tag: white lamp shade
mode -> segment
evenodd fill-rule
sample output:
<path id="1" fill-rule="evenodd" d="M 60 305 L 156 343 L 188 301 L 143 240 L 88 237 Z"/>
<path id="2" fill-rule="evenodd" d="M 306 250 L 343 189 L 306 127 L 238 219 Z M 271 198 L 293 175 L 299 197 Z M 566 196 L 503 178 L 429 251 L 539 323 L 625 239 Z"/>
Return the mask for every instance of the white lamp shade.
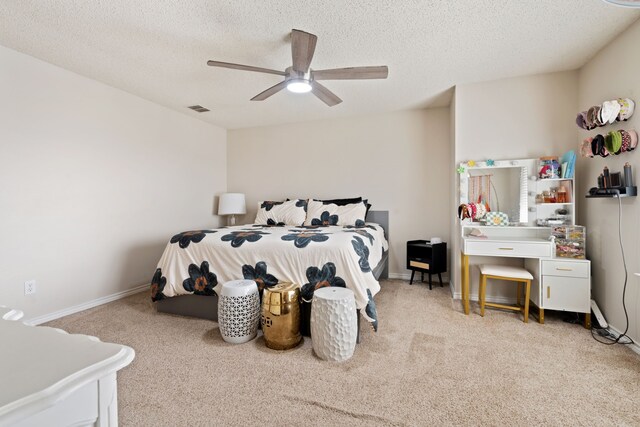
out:
<path id="1" fill-rule="evenodd" d="M 245 214 L 246 210 L 245 195 L 241 193 L 225 193 L 220 196 L 218 210 L 218 215 L 228 215 Z"/>

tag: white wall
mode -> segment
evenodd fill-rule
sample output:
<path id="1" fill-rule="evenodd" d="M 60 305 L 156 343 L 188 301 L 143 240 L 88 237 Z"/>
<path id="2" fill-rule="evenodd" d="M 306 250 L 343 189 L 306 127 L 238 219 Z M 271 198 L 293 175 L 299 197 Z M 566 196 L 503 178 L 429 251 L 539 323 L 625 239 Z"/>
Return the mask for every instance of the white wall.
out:
<path id="1" fill-rule="evenodd" d="M 390 218 L 390 273 L 395 274 L 407 274 L 405 256 L 407 240 L 441 237 L 444 241 L 449 234 L 450 168 L 449 108 L 406 111 L 371 116 L 228 131 L 228 190 L 246 193 L 249 212 L 244 218 L 245 222 L 253 222 L 258 201 L 299 197 L 330 198 L 363 196 L 369 198 L 374 210 L 388 210 Z"/>
<path id="2" fill-rule="evenodd" d="M 640 41 L 640 20 L 615 39 L 582 68 L 579 73 L 579 111 L 617 97 L 630 97 L 636 101 L 637 111 L 630 120 L 589 131 L 579 131 L 579 140 L 599 133 L 604 135 L 614 129 L 640 129 L 640 57 L 637 52 Z M 587 226 L 587 245 L 588 257 L 592 260 L 593 296 L 609 323 L 619 331 L 623 331 L 626 323 L 622 305 L 622 296 L 624 280 L 624 271 L 618 237 L 618 199 L 583 199 L 578 213 L 581 223 Z M 629 275 L 626 299 L 630 322 L 629 334 L 636 342 L 640 341 L 640 279 L 632 273 L 640 271 L 640 228 L 637 223 L 640 216 L 640 204 L 637 198 L 621 199 L 622 207 L 623 242 Z M 639 184 L 640 158 L 637 151 L 613 157 L 587 159 L 579 158 L 577 168 L 579 178 L 578 195 L 586 194 L 589 188 L 595 186 L 597 177 L 607 165 L 612 172 L 623 170 L 624 162 L 629 162 L 633 168 L 635 184 Z"/>
<path id="3" fill-rule="evenodd" d="M 455 92 L 455 143 L 454 166 L 451 173 L 455 174 L 456 190 L 453 203 L 456 207 L 459 203 L 457 164 L 471 160 L 497 160 L 535 158 L 548 155 L 560 155 L 576 146 L 576 127 L 574 122 L 577 105 L 577 71 L 570 71 L 498 80 L 457 86 Z M 454 243 L 452 269 L 458 273 L 460 266 L 459 224 L 455 223 L 450 240 Z M 470 293 L 473 300 L 477 298 L 478 271 L 473 265 L 478 261 L 471 256 L 470 263 L 471 284 Z M 511 289 L 487 288 L 487 298 L 508 298 L 516 293 Z M 456 297 L 460 298 L 460 278 L 457 274 L 453 291 Z M 522 260 L 507 260 L 511 262 L 522 264 Z"/>
<path id="4" fill-rule="evenodd" d="M 6 48 L 0 47 L 0 223 L 0 303 L 25 311 L 27 318 L 37 317 L 116 293 L 150 281 L 164 246 L 173 233 L 185 229 L 216 226 L 219 220 L 213 214 L 214 195 L 226 190 L 226 131 Z M 24 280 L 37 279 L 37 294 L 24 296 Z"/>

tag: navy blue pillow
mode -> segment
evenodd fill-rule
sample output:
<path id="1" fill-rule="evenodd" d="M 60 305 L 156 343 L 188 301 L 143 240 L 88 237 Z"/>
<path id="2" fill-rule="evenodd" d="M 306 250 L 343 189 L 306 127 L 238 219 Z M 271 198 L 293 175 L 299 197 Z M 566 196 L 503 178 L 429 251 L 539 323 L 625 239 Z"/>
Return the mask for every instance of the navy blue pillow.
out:
<path id="1" fill-rule="evenodd" d="M 338 199 L 322 200 L 318 200 L 326 204 L 334 204 L 340 206 L 344 206 L 350 204 L 359 203 L 363 201 L 362 197 L 358 197 L 356 198 L 348 198 Z"/>
<path id="2" fill-rule="evenodd" d="M 366 205 L 365 222 L 367 217 L 369 211 L 372 206 L 369 202 L 368 204 L 368 200 L 364 200 L 364 201 Z"/>

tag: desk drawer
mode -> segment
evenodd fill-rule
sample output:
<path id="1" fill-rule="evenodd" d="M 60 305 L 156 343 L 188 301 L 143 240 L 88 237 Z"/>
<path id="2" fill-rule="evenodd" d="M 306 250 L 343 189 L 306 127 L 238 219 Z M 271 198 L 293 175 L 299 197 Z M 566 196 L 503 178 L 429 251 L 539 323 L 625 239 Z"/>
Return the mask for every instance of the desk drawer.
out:
<path id="1" fill-rule="evenodd" d="M 586 278 L 590 277 L 590 262 L 570 261 L 542 260 L 542 274 L 544 275 L 569 277 Z"/>
<path id="2" fill-rule="evenodd" d="M 504 257 L 539 258 L 551 256 L 551 244 L 546 242 L 535 243 L 531 242 L 510 242 L 488 241 L 470 241 L 466 240 L 464 250 L 465 254 L 470 255 L 495 256 Z"/>

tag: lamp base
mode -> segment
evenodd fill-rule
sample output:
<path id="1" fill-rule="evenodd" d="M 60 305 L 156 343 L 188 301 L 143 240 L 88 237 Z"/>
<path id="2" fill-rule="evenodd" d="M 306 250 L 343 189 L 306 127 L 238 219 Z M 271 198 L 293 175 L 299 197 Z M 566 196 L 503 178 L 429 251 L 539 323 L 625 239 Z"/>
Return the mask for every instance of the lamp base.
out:
<path id="1" fill-rule="evenodd" d="M 236 222 L 235 215 L 230 215 L 228 219 L 228 225 L 231 226 L 235 226 Z"/>

